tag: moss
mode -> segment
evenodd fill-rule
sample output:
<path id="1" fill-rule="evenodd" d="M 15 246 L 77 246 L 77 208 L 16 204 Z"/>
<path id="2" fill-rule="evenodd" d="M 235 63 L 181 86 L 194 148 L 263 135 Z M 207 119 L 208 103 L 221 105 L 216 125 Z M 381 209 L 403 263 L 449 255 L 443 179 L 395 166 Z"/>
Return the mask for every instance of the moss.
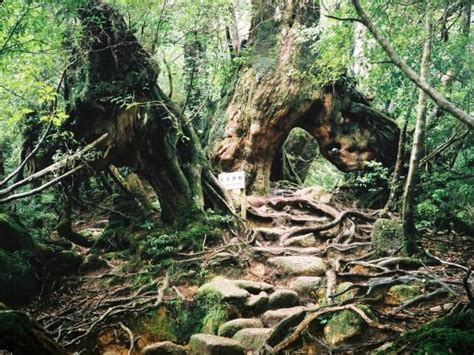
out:
<path id="1" fill-rule="evenodd" d="M 19 250 L 30 250 L 34 247 L 34 243 L 31 237 L 26 230 L 21 224 L 18 220 L 9 215 L 4 213 L 0 213 L 0 248 L 11 252 Z"/>
<path id="2" fill-rule="evenodd" d="M 142 323 L 142 330 L 146 333 L 151 335 L 155 341 L 166 341 L 166 340 L 174 342 L 178 340 L 176 327 L 175 325 L 175 321 L 166 306 L 161 306 L 147 319 Z"/>
<path id="3" fill-rule="evenodd" d="M 378 255 L 384 255 L 388 252 L 396 250 L 401 248 L 403 244 L 403 233 L 401 221 L 395 220 L 383 219 L 379 219 L 375 222 L 372 234 L 372 242 L 373 248 Z"/>
<path id="4" fill-rule="evenodd" d="M 365 327 L 365 321 L 352 310 L 345 310 L 335 314 L 335 315 L 331 317 L 324 328 L 324 335 L 326 340 L 332 345 L 337 345 L 347 341 L 356 336 L 361 334 Z M 370 316 L 370 310 L 366 306 L 361 305 L 357 306 L 362 309 L 364 312 Z"/>
<path id="5" fill-rule="evenodd" d="M 0 249 L 0 301 L 10 305 L 18 305 L 23 304 L 31 300 L 36 295 L 39 290 L 39 283 L 35 276 L 34 270 L 26 260 L 15 254 L 10 254 Z"/>
<path id="6" fill-rule="evenodd" d="M 393 304 L 398 304 L 403 303 L 409 300 L 418 296 L 422 293 L 421 286 L 417 284 L 407 285 L 403 284 L 401 285 L 395 285 L 390 288 L 387 295 L 389 299 L 386 303 Z"/>
<path id="7" fill-rule="evenodd" d="M 219 299 L 212 295 L 206 295 L 198 297 L 191 302 L 187 301 L 176 300 L 169 302 L 167 306 L 172 315 L 176 331 L 177 341 L 183 344 L 188 342 L 191 335 L 198 333 L 217 334 L 219 327 L 231 318 L 239 316 L 234 308 L 230 305 L 226 303 L 222 303 Z"/>
<path id="8" fill-rule="evenodd" d="M 401 337 L 397 339 L 389 349 L 378 354 L 387 354 L 398 353 L 399 349 L 410 349 L 410 354 L 472 354 L 474 351 L 474 311 L 470 309 L 467 313 L 450 315 L 428 323 L 413 331 L 408 332 Z"/>
<path id="9" fill-rule="evenodd" d="M 337 303 L 345 301 L 352 298 L 356 296 L 358 290 L 354 288 L 336 297 L 335 298 L 335 302 Z M 354 284 L 350 283 L 352 282 L 346 282 L 339 284 L 336 289 L 336 294 L 340 292 L 344 291 Z"/>

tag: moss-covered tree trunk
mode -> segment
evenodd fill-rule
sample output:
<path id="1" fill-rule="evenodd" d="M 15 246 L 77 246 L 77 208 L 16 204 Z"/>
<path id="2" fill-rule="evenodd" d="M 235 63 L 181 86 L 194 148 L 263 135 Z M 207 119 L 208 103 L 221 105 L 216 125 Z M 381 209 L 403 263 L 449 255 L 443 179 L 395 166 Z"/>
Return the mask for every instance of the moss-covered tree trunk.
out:
<path id="1" fill-rule="evenodd" d="M 383 114 L 372 109 L 362 95 L 342 80 L 329 87 L 318 86 L 309 81 L 306 74 L 319 75 L 313 66 L 315 58 L 306 47 L 310 44 L 298 40 L 297 36 L 305 26 L 313 26 L 319 22 L 319 7 L 312 2 L 252 0 L 253 12 L 248 51 L 250 56 L 239 73 L 239 78 L 222 122 L 216 124 L 225 124 L 225 129 L 219 133 L 215 130 L 212 156 L 219 167 L 227 171 L 246 169 L 248 188 L 251 192 L 264 193 L 268 190 L 272 166 L 292 128 L 299 127 L 305 129 L 318 141 L 321 153 L 343 171 L 360 169 L 366 160 L 377 159 L 390 166 L 395 160 L 399 130 L 395 123 Z"/>
<path id="2" fill-rule="evenodd" d="M 209 197 L 220 202 L 222 192 L 212 175 L 193 128 L 157 84 L 157 74 L 156 67 L 150 57 L 127 27 L 123 18 L 109 5 L 99 0 L 91 0 L 78 12 L 83 29 L 83 37 L 78 48 L 74 50 L 73 64 L 68 71 L 66 81 L 66 97 L 70 103 L 68 108 L 69 118 L 64 128 L 72 131 L 78 139 L 89 142 L 108 132 L 103 157 L 99 166 L 104 167 L 111 164 L 118 166 L 130 166 L 147 179 L 158 195 L 162 211 L 162 219 L 168 222 L 185 221 L 202 212 L 204 201 L 204 189 L 210 192 Z"/>

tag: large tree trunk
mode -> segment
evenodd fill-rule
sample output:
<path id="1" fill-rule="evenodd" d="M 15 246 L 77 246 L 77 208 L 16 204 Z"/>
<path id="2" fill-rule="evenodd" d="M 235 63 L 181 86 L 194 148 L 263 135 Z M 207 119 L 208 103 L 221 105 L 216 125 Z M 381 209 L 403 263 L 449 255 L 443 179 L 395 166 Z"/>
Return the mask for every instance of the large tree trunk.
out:
<path id="1" fill-rule="evenodd" d="M 203 211 L 203 181 L 210 192 L 210 196 L 217 200 L 223 197 L 223 192 L 209 170 L 208 163 L 201 150 L 199 142 L 192 127 L 157 84 L 157 73 L 150 57 L 144 50 L 127 27 L 124 20 L 113 8 L 99 0 L 92 0 L 78 13 L 83 27 L 83 38 L 79 47 L 75 49 L 74 65 L 69 68 L 66 79 L 66 97 L 70 103 L 68 111 L 70 117 L 64 127 L 72 131 L 79 140 L 91 141 L 105 132 L 109 134 L 107 138 L 105 152 L 100 165 L 130 166 L 147 179 L 158 195 L 162 211 L 162 219 L 167 222 L 178 222 L 188 220 Z"/>
<path id="2" fill-rule="evenodd" d="M 390 166 L 395 161 L 399 130 L 395 123 L 383 114 L 369 107 L 367 100 L 343 79 L 327 88 L 315 85 L 307 78 L 318 73 L 314 65 L 315 55 L 311 55 L 308 47 L 315 44 L 297 40 L 297 35 L 305 26 L 314 25 L 319 21 L 319 8 L 311 3 L 292 1 L 274 1 L 254 0 L 252 23 L 249 41 L 250 58 L 240 71 L 240 76 L 225 114 L 225 131 L 214 137 L 213 159 L 224 170 L 245 169 L 249 192 L 264 193 L 268 190 L 272 166 L 291 130 L 296 127 L 304 128 L 318 141 L 321 153 L 344 172 L 362 168 L 366 160 L 377 159 Z"/>
<path id="3" fill-rule="evenodd" d="M 414 213 L 415 191 L 419 177 L 419 163 L 424 150 L 423 143 L 424 142 L 427 99 L 427 96 L 424 90 L 420 89 L 418 101 L 416 123 L 413 139 L 413 144 L 412 148 L 408 173 L 403 197 L 402 214 L 404 242 L 405 252 L 409 255 L 415 254 L 419 251 L 418 240 L 418 233 L 415 226 Z M 426 39 L 423 50 L 420 73 L 420 79 L 428 83 L 430 57 L 431 53 L 431 45 L 432 27 L 429 9 L 427 9 L 425 24 L 425 35 Z"/>

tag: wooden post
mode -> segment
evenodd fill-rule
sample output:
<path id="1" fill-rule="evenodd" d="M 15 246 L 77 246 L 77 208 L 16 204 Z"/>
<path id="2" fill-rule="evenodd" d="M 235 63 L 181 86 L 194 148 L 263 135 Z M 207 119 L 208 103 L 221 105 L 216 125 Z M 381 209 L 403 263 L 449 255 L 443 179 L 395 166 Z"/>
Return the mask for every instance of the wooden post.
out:
<path id="1" fill-rule="evenodd" d="M 241 188 L 241 216 L 243 220 L 246 220 L 247 213 L 247 206 L 246 195 L 246 191 L 245 186 L 242 190 Z"/>

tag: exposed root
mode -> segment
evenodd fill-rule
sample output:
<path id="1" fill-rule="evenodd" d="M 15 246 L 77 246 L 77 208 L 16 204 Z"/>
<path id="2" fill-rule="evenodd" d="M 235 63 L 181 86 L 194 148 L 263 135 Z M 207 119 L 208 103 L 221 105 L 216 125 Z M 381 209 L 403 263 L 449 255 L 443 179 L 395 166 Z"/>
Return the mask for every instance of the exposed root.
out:
<path id="1" fill-rule="evenodd" d="M 427 294 L 423 294 L 412 299 L 402 304 L 394 309 L 393 312 L 396 313 L 400 312 L 405 309 L 423 302 L 428 302 L 433 300 L 439 297 L 445 296 L 450 292 L 444 288 L 439 288 Z"/>
<path id="2" fill-rule="evenodd" d="M 286 349 L 299 339 L 303 332 L 307 329 L 310 324 L 318 318 L 324 315 L 344 310 L 351 310 L 356 313 L 370 326 L 379 329 L 401 332 L 402 330 L 396 326 L 390 325 L 383 325 L 371 319 L 360 309 L 359 309 L 355 303 L 345 305 L 328 307 L 320 309 L 306 316 L 306 317 L 294 330 L 289 336 L 278 344 L 272 349 L 272 353 L 278 353 Z"/>

